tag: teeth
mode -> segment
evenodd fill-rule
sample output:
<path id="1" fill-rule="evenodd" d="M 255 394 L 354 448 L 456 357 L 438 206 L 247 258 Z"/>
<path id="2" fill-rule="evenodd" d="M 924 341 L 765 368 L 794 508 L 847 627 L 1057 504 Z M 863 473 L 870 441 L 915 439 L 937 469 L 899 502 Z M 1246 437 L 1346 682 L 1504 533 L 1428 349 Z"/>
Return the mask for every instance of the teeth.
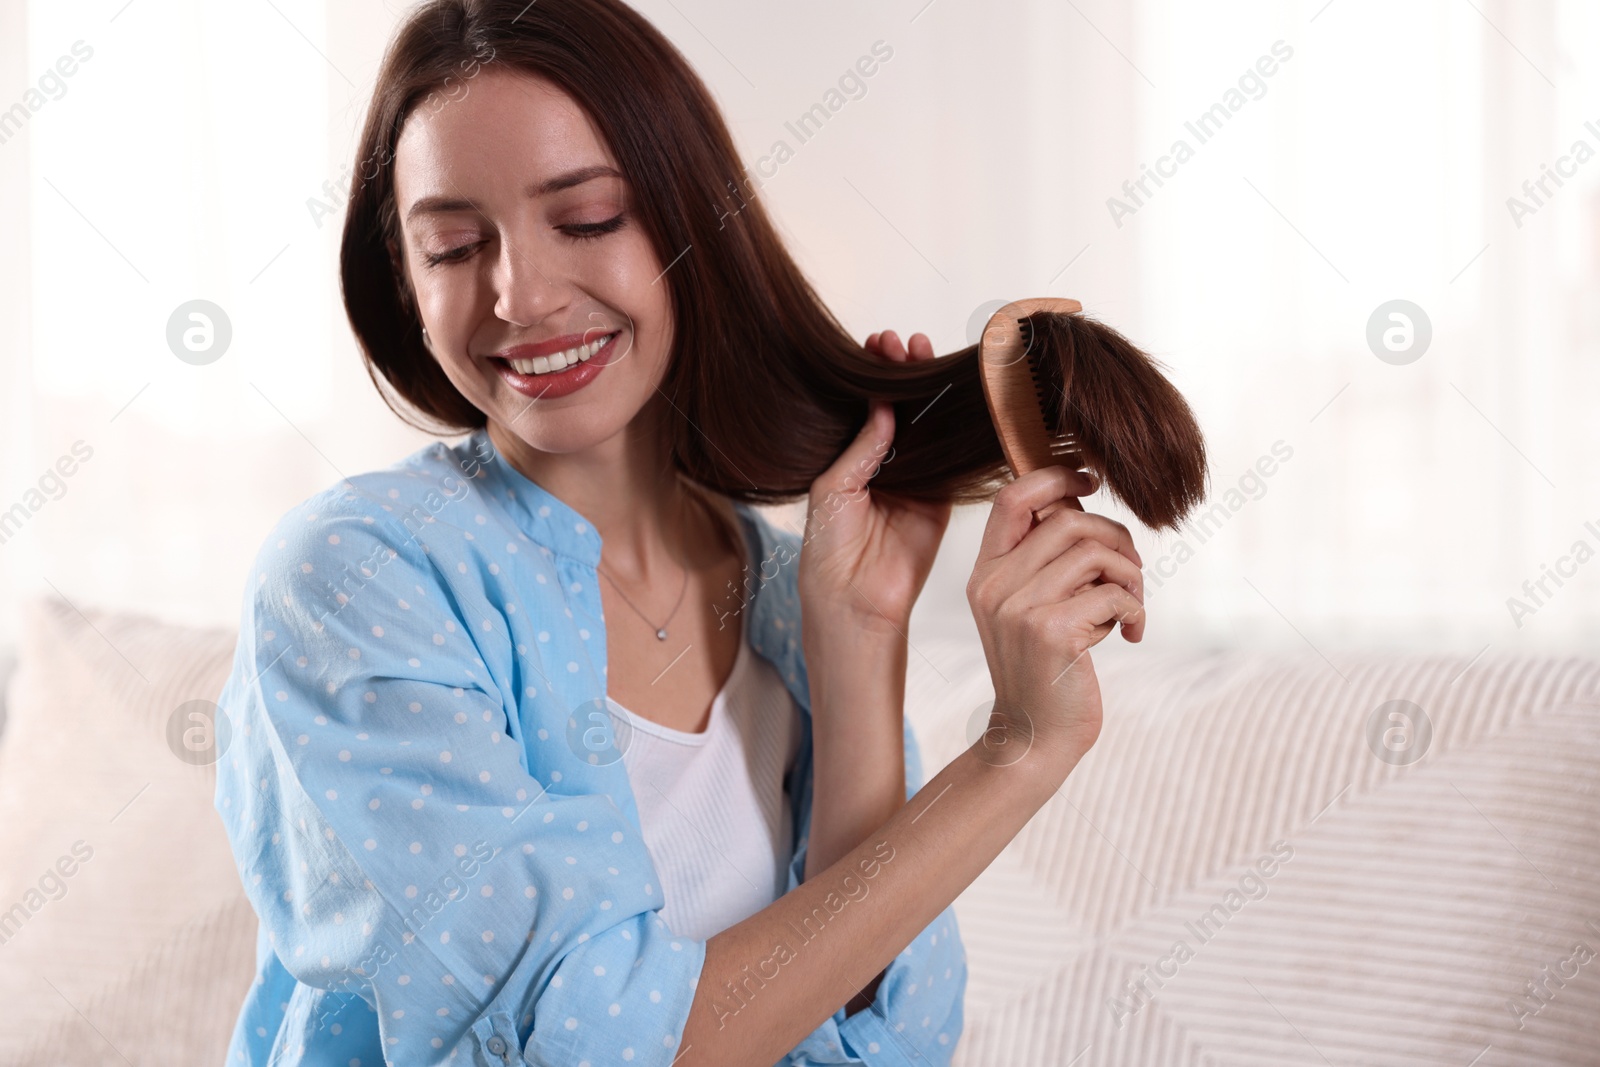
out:
<path id="1" fill-rule="evenodd" d="M 537 375 L 558 372 L 579 362 L 588 361 L 613 335 L 607 335 L 591 343 L 548 356 L 537 357 L 532 360 L 509 360 L 510 365 L 519 373 Z"/>

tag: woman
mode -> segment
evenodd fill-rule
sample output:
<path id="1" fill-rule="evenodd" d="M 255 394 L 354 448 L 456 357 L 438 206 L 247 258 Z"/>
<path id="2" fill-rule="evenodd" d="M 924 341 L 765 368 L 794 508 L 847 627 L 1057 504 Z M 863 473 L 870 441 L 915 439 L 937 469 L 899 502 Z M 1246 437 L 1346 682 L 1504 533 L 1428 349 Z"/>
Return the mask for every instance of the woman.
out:
<path id="1" fill-rule="evenodd" d="M 260 924 L 258 975 L 235 1023 L 230 1063 L 863 1064 L 948 1063 L 961 1033 L 966 963 L 951 903 L 1052 794 L 1099 732 L 1099 697 L 1085 653 L 1121 620 L 1127 640 L 1142 636 L 1140 559 L 1124 526 L 1068 507 L 1035 528 L 1032 512 L 1096 488 L 1090 475 L 1053 466 L 999 489 L 1001 458 L 969 353 L 936 361 L 925 337 L 872 336 L 863 355 L 819 304 L 757 204 L 729 198 L 737 154 L 708 93 L 666 40 L 618 0 L 433 0 L 400 28 L 377 81 L 343 240 L 345 306 L 379 389 L 398 411 L 467 437 L 335 484 L 286 513 L 262 544 L 244 602 L 239 649 L 222 699 L 237 739 L 218 769 L 216 801 Z M 996 500 L 968 593 L 997 685 L 991 732 L 923 787 L 917 745 L 902 716 L 907 626 L 955 500 Z M 809 494 L 805 537 L 773 527 L 750 504 Z"/>

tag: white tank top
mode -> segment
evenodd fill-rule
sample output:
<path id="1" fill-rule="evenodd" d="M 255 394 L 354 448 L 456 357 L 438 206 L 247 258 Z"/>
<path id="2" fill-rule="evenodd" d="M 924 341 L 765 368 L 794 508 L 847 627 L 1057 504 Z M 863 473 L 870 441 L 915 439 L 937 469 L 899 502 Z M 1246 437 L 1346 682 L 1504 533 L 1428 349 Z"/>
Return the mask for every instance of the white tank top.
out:
<path id="1" fill-rule="evenodd" d="M 660 876 L 664 895 L 662 919 L 674 933 L 704 941 L 770 905 L 787 889 L 787 870 L 793 855 L 791 808 L 783 783 L 795 760 L 804 727 L 801 712 L 774 667 L 741 639 L 733 670 L 713 702 L 704 732 L 682 732 L 645 719 L 609 698 L 610 705 L 634 728 L 622 756 L 634 792 L 645 843 Z"/>

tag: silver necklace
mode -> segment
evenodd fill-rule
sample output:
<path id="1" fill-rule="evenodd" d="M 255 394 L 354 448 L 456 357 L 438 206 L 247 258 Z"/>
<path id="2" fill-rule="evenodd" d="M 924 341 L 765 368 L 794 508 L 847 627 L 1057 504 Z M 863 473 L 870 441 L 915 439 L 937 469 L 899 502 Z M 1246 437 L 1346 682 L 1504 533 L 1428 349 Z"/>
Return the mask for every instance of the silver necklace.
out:
<path id="1" fill-rule="evenodd" d="M 680 606 L 687 588 L 688 570 L 684 567 L 684 580 L 678 599 L 670 613 L 660 626 L 656 626 L 627 596 L 611 576 L 597 563 L 597 570 L 607 580 L 630 607 L 649 625 L 654 629 L 658 640 L 665 641 L 669 635 L 666 627 Z M 717 520 L 716 525 L 719 533 L 728 544 L 733 544 L 728 532 L 721 522 Z"/>
<path id="2" fill-rule="evenodd" d="M 629 606 L 654 630 L 658 640 L 665 641 L 669 635 L 666 626 L 671 620 L 680 606 L 687 588 L 688 570 L 684 567 L 683 584 L 678 599 L 672 610 L 664 621 L 658 626 L 651 621 L 627 596 L 622 590 L 619 584 L 597 563 L 597 568 Z"/>
<path id="3" fill-rule="evenodd" d="M 671 612 L 660 626 L 656 626 L 626 595 L 614 580 L 600 567 L 600 572 L 613 586 L 616 590 L 636 613 L 655 629 L 655 634 L 659 640 L 664 641 L 669 637 L 666 625 L 675 614 L 680 605 L 687 587 L 687 568 L 684 569 L 684 582 L 677 602 Z"/>

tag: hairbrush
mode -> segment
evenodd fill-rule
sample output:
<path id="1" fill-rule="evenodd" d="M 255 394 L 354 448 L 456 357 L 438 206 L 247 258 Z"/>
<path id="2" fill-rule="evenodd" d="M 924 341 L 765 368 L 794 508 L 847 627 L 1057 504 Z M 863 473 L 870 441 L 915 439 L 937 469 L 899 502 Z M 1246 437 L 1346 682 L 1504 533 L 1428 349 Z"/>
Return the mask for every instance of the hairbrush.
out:
<path id="1" fill-rule="evenodd" d="M 1082 303 L 1068 298 L 1031 298 L 1011 302 L 994 313 L 984 328 L 980 345 L 980 374 L 988 407 L 1008 465 L 1016 478 L 1045 466 L 1065 466 L 1074 471 L 1082 469 L 1082 448 L 1077 427 L 1064 423 L 1062 394 L 1070 383 L 1053 384 L 1041 366 L 1028 316 L 1040 310 L 1064 315 L 1081 313 Z M 1064 506 L 1084 510 L 1076 497 L 1066 497 L 1034 512 L 1040 522 Z"/>

